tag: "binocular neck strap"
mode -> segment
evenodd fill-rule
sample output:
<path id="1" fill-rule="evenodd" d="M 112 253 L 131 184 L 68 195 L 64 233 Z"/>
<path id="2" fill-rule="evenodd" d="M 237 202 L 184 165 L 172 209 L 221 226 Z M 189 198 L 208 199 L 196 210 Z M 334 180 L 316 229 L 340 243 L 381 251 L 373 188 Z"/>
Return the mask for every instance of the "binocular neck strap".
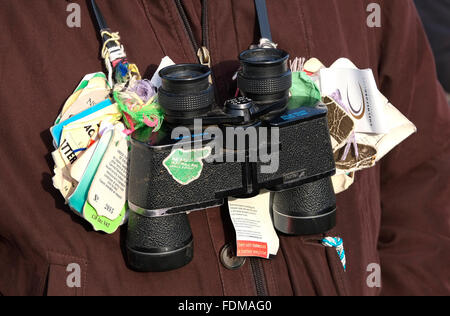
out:
<path id="1" fill-rule="evenodd" d="M 272 37 L 270 24 L 267 10 L 266 1 L 267 0 L 255 0 L 255 2 L 259 23 L 260 31 L 262 39 L 265 39 L 271 42 L 272 42 Z"/>
<path id="2" fill-rule="evenodd" d="M 206 65 L 211 68 L 211 61 L 209 51 L 208 49 L 209 45 L 209 38 L 208 34 L 209 30 L 208 19 L 208 0 L 202 0 L 202 16 L 201 20 L 202 26 L 202 39 L 201 46 L 198 44 L 195 38 L 190 21 L 182 4 L 182 0 L 175 0 L 175 3 L 185 27 L 191 42 L 201 64 Z"/>

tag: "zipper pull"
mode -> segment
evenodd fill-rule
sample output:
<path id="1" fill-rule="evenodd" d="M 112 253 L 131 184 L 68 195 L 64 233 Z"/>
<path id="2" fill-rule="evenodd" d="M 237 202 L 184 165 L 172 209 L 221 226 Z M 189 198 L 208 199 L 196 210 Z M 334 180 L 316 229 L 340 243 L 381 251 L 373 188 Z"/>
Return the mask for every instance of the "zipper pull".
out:
<path id="1" fill-rule="evenodd" d="M 198 50 L 197 55 L 199 59 L 200 64 L 207 66 L 211 69 L 211 60 L 209 50 L 204 46 L 203 46 Z M 212 78 L 210 75 L 209 80 L 212 85 Z"/>
<path id="2" fill-rule="evenodd" d="M 205 47 L 204 46 L 198 49 L 197 55 L 199 59 L 200 64 L 208 66 L 210 69 L 211 67 L 211 60 L 209 50 Z"/>

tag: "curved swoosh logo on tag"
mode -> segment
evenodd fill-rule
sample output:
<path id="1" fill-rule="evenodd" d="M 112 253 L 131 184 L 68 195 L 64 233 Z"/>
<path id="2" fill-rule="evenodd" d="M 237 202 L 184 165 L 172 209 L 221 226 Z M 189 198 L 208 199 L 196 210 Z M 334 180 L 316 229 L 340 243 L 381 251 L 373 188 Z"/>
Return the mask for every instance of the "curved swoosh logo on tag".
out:
<path id="1" fill-rule="evenodd" d="M 351 114 L 355 119 L 359 120 L 363 118 L 365 114 L 366 108 L 366 102 L 364 96 L 363 87 L 362 89 L 361 84 L 358 84 L 360 91 L 361 95 L 362 103 L 356 110 L 351 101 L 349 91 L 350 90 L 348 86 L 347 89 L 347 99 L 350 109 Z"/>

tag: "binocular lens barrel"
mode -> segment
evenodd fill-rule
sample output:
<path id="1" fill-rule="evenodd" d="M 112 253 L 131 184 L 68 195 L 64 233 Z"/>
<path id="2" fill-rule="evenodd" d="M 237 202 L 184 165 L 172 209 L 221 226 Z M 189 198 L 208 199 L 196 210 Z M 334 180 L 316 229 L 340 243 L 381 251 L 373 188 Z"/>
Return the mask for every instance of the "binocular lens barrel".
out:
<path id="1" fill-rule="evenodd" d="M 147 217 L 130 211 L 126 244 L 126 250 L 128 258 L 128 264 L 133 270 L 141 272 L 160 272 L 172 270 L 180 268 L 188 264 L 193 259 L 193 238 L 188 218 L 186 213 L 157 217 Z"/>
<path id="2" fill-rule="evenodd" d="M 159 72 L 162 79 L 162 86 L 159 90 L 159 103 L 165 111 L 166 115 L 166 121 L 172 123 L 183 122 L 183 119 L 189 119 L 198 118 L 209 112 L 212 108 L 215 101 L 214 90 L 209 81 L 211 74 L 210 68 L 206 66 L 198 64 L 186 64 L 182 65 L 175 65 L 164 68 Z"/>
<path id="3" fill-rule="evenodd" d="M 336 225 L 336 199 L 331 178 L 326 177 L 316 181 L 304 184 L 296 188 L 284 191 L 272 193 L 272 215 L 275 228 L 279 231 L 286 234 L 299 236 L 319 234 L 327 232 Z"/>
<path id="4" fill-rule="evenodd" d="M 275 103 L 280 101 L 289 97 L 289 91 L 292 85 L 292 75 L 288 64 L 289 54 L 283 50 L 275 49 L 260 48 L 245 51 L 241 53 L 239 57 L 241 64 L 241 70 L 238 75 L 238 86 L 243 95 L 262 105 L 270 103 Z"/>

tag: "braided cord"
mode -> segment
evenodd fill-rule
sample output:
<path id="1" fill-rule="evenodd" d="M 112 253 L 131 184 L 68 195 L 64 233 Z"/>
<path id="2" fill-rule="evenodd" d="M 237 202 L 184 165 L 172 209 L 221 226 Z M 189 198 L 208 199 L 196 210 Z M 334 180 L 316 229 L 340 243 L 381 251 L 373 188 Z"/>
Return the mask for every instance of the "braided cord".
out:
<path id="1" fill-rule="evenodd" d="M 341 238 L 337 237 L 327 237 L 322 240 L 322 245 L 327 246 L 325 247 L 335 248 L 337 252 L 344 269 L 345 272 L 346 270 L 346 257 L 344 248 L 343 241 Z"/>

